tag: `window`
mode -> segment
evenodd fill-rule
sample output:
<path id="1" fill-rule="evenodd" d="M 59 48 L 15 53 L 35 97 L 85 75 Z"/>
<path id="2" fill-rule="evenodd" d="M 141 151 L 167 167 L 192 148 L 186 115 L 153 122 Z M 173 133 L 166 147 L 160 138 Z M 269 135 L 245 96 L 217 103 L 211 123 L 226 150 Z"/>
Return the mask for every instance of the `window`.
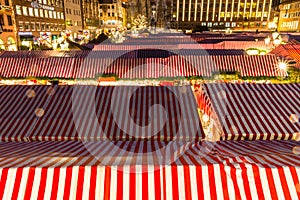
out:
<path id="1" fill-rule="evenodd" d="M 43 17 L 44 16 L 43 11 L 44 10 L 40 9 L 40 17 Z"/>
<path id="2" fill-rule="evenodd" d="M 53 11 L 53 18 L 56 19 L 57 18 L 56 11 Z"/>
<path id="3" fill-rule="evenodd" d="M 31 22 L 30 27 L 31 25 L 31 30 L 35 30 L 35 23 Z"/>
<path id="4" fill-rule="evenodd" d="M 208 22 L 208 27 L 212 27 L 212 22 Z"/>
<path id="5" fill-rule="evenodd" d="M 48 18 L 48 11 L 46 10 L 44 10 L 45 14 L 44 12 L 45 16 L 45 18 Z"/>
<path id="6" fill-rule="evenodd" d="M 11 26 L 13 25 L 12 21 L 12 17 L 9 15 L 7 15 L 7 17 L 8 25 Z"/>
<path id="7" fill-rule="evenodd" d="M 50 31 L 50 25 L 48 24 L 46 24 L 46 31 Z"/>
<path id="8" fill-rule="evenodd" d="M 18 15 L 22 15 L 21 6 L 17 5 L 16 6 L 16 14 Z"/>
<path id="9" fill-rule="evenodd" d="M 60 19 L 60 14 L 61 13 L 57 12 L 57 19 Z"/>
<path id="10" fill-rule="evenodd" d="M 34 12 L 36 17 L 40 16 L 39 15 L 39 10 L 36 8 L 35 7 Z"/>
<path id="11" fill-rule="evenodd" d="M 45 25 L 43 24 L 41 24 L 41 31 L 45 31 Z"/>
<path id="12" fill-rule="evenodd" d="M 112 9 L 114 9 L 114 5 L 112 5 Z"/>
<path id="13" fill-rule="evenodd" d="M 230 22 L 226 22 L 225 25 L 225 27 L 230 27 Z"/>
<path id="14" fill-rule="evenodd" d="M 34 16 L 33 8 L 31 7 L 28 8 L 29 14 L 29 16 Z"/>
<path id="15" fill-rule="evenodd" d="M 53 18 L 52 11 L 49 11 L 49 18 Z"/>
<path id="16" fill-rule="evenodd" d="M 25 26 L 24 27 L 25 31 L 30 31 L 30 27 L 29 22 L 25 22 Z"/>
<path id="17" fill-rule="evenodd" d="M 24 6 L 22 8 L 23 12 L 23 15 L 27 15 L 26 16 L 28 15 L 27 8 L 28 7 Z"/>
<path id="18" fill-rule="evenodd" d="M 5 5 L 9 6 L 9 0 L 5 0 Z"/>
<path id="19" fill-rule="evenodd" d="M 110 17 L 110 13 L 108 13 L 108 17 Z"/>
<path id="20" fill-rule="evenodd" d="M 61 13 L 61 19 L 64 19 L 64 15 L 65 14 Z"/>
<path id="21" fill-rule="evenodd" d="M 232 22 L 232 27 L 236 27 L 236 22 Z"/>
<path id="22" fill-rule="evenodd" d="M 39 32 L 40 28 L 40 23 L 36 23 L 36 28 L 35 26 L 36 30 L 38 30 Z"/>
<path id="23" fill-rule="evenodd" d="M 24 26 L 22 21 L 19 21 L 19 29 L 20 31 L 24 31 Z"/>

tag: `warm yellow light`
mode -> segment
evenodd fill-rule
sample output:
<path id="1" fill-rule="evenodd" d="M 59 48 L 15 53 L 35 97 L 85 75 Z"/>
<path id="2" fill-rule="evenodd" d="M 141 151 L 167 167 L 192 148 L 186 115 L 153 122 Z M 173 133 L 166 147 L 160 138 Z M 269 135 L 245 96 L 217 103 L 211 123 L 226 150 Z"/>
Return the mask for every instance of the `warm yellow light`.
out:
<path id="1" fill-rule="evenodd" d="M 280 70 L 286 70 L 287 66 L 288 65 L 284 62 L 279 62 L 279 64 L 278 65 Z"/>

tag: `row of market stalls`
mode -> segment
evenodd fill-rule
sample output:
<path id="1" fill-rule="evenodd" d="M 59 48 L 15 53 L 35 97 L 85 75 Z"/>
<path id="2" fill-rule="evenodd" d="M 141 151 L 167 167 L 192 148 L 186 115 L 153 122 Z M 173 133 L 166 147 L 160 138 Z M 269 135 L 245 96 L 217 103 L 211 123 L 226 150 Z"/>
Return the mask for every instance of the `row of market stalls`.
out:
<path id="1" fill-rule="evenodd" d="M 198 87 L 207 100 L 200 103 L 211 102 L 211 111 L 216 113 L 215 124 L 219 124 L 221 128 L 218 142 L 209 142 L 203 130 L 203 125 L 197 113 L 197 104 L 190 86 L 173 87 L 118 87 L 72 86 L 0 86 L 1 105 L 0 124 L 1 135 L 0 162 L 0 199 L 47 199 L 51 198 L 78 199 L 172 199 L 176 198 L 189 199 L 296 199 L 300 198 L 299 120 L 299 84 L 267 84 L 263 85 L 253 84 L 206 84 Z"/>
<path id="2" fill-rule="evenodd" d="M 144 78 L 172 77 L 185 76 L 183 77 L 196 76 L 211 77 L 213 74 L 225 72 L 235 72 L 239 73 L 241 77 L 262 76 L 276 77 L 286 75 L 286 70 L 279 68 L 279 62 L 275 55 L 254 56 L 244 55 L 244 51 L 240 50 L 236 50 L 231 53 L 225 50 L 223 55 L 221 50 L 186 50 L 169 51 L 152 49 L 152 55 L 147 57 L 142 57 L 150 50 L 132 51 L 125 51 L 121 50 L 109 51 L 74 51 L 66 53 L 54 52 L 44 52 L 39 55 L 37 53 L 19 52 L 15 54 L 3 53 L 0 57 L 0 77 L 4 78 L 21 77 L 38 77 L 61 78 L 84 78 L 93 79 L 99 76 L 110 74 L 116 75 L 117 77 L 130 79 L 135 78 Z"/>
<path id="3" fill-rule="evenodd" d="M 0 86 L 0 199 L 163 199 L 300 199 L 300 109 L 299 105 L 300 93 L 300 85 L 295 83 L 283 84 L 231 84 L 219 82 L 188 85 L 185 83 L 174 87 L 172 82 L 165 81 L 159 86 L 130 86 L 56 85 L 20 85 Z M 99 74 L 114 74 L 121 78 L 147 78 L 189 76 L 212 76 L 214 72 L 239 72 L 241 76 L 285 76 L 275 55 L 249 56 L 242 50 L 227 51 L 221 48 L 202 51 L 197 43 L 181 41 L 181 44 L 155 45 L 152 40 L 148 45 L 127 44 L 123 45 L 95 45 L 95 51 L 81 51 L 59 52 L 50 51 L 36 52 L 0 52 L 0 77 L 13 79 L 23 77 L 48 79 L 53 78 L 75 78 L 93 79 Z"/>

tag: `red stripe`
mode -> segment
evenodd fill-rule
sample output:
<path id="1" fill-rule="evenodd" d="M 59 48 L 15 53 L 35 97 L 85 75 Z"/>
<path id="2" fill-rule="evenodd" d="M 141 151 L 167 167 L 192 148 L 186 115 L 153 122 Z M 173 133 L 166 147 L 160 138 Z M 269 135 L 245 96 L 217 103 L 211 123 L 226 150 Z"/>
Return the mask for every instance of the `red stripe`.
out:
<path id="1" fill-rule="evenodd" d="M 160 169 L 159 171 L 158 169 L 154 171 L 154 180 L 155 198 L 156 200 L 160 200 L 161 198 L 161 191 L 160 176 Z M 154 169 L 156 167 L 155 165 Z"/>
<path id="2" fill-rule="evenodd" d="M 135 166 L 131 166 L 130 168 L 129 181 L 129 199 L 131 200 L 135 200 L 136 198 L 136 179 Z"/>
<path id="3" fill-rule="evenodd" d="M 27 178 L 27 183 L 26 187 L 25 192 L 24 200 L 28 200 L 26 199 L 30 200 L 32 189 L 34 179 L 35 175 L 35 167 L 30 167 L 29 169 L 28 180 Z"/>
<path id="4" fill-rule="evenodd" d="M 38 195 L 38 199 L 44 199 L 44 195 L 46 186 L 47 174 L 47 172 L 48 168 L 42 168 L 41 175 L 39 190 Z"/>
<path id="5" fill-rule="evenodd" d="M 121 200 L 123 199 L 123 177 L 124 173 L 128 173 L 123 171 L 123 167 L 121 166 L 119 166 L 117 170 L 117 185 L 119 186 L 117 190 L 116 197 L 116 199 Z"/>
<path id="6" fill-rule="evenodd" d="M 70 190 L 72 175 L 72 169 L 74 168 L 70 167 L 67 167 L 66 170 L 66 177 L 64 191 L 64 198 L 62 199 L 67 200 L 68 200 L 70 196 Z"/>
<path id="7" fill-rule="evenodd" d="M 177 166 L 175 165 L 171 165 L 172 182 L 172 191 L 173 195 L 172 196 L 174 200 L 178 200 L 179 199 L 179 195 L 178 180 L 178 173 Z"/>
<path id="8" fill-rule="evenodd" d="M 10 168 L 5 168 L 3 169 L 2 170 L 2 171 L 0 183 L 0 199 L 4 198 L 3 197 L 5 187 L 7 179 L 8 169 Z"/>
<path id="9" fill-rule="evenodd" d="M 79 166 L 78 177 L 77 187 L 76 194 L 76 199 L 78 200 L 80 200 L 84 197 L 82 196 L 83 190 L 84 179 L 85 167 L 83 166 Z"/>
<path id="10" fill-rule="evenodd" d="M 287 199 L 291 199 L 291 198 L 288 185 L 287 184 L 286 178 L 282 167 L 278 167 L 278 171 L 281 183 L 281 186 L 286 200 Z"/>
<path id="11" fill-rule="evenodd" d="M 200 165 L 196 165 L 195 167 L 196 171 L 196 177 L 195 177 L 197 181 L 198 199 L 204 199 L 203 183 L 202 174 L 202 167 Z"/>
<path id="12" fill-rule="evenodd" d="M 57 168 L 54 168 L 53 180 L 52 185 L 51 196 L 50 200 L 55 200 L 57 197 L 58 186 L 59 182 L 60 172 L 60 167 L 55 167 Z"/>
<path id="13" fill-rule="evenodd" d="M 97 166 L 92 166 L 91 169 L 90 184 L 89 196 L 89 200 L 95 200 L 96 184 L 97 184 L 96 180 L 97 174 Z M 118 190 L 120 189 L 119 187 Z"/>
<path id="14" fill-rule="evenodd" d="M 270 168 L 266 168 L 266 172 L 269 185 L 271 196 L 272 200 L 276 200 L 278 199 L 277 194 L 277 193 L 274 181 L 273 180 L 273 176 L 272 172 Z"/>
<path id="15" fill-rule="evenodd" d="M 184 173 L 185 189 L 185 198 L 188 199 L 192 199 L 191 190 L 191 183 L 190 170 L 189 165 L 183 165 Z M 192 178 L 194 178 L 193 176 Z"/>
<path id="16" fill-rule="evenodd" d="M 110 198 L 110 189 L 111 173 L 111 169 L 110 167 L 106 167 L 105 170 L 104 188 L 104 200 L 109 200 Z"/>

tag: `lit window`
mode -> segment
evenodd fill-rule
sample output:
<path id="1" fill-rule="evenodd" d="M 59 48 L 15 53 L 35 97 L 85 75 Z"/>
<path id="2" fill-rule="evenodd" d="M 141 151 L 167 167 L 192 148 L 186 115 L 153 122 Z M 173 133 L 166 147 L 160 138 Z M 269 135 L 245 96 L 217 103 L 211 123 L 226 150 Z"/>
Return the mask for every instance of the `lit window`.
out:
<path id="1" fill-rule="evenodd" d="M 232 22 L 232 27 L 236 27 L 236 22 Z"/>
<path id="2" fill-rule="evenodd" d="M 57 19 L 60 19 L 60 14 L 61 13 L 57 12 Z"/>
<path id="3" fill-rule="evenodd" d="M 33 8 L 29 7 L 28 9 L 29 13 L 30 16 L 34 16 Z"/>
<path id="4" fill-rule="evenodd" d="M 57 18 L 56 13 L 56 11 L 53 11 L 53 18 L 56 19 Z"/>
<path id="5" fill-rule="evenodd" d="M 47 10 L 43 10 L 45 11 L 45 18 L 48 18 L 48 11 Z"/>
<path id="6" fill-rule="evenodd" d="M 39 10 L 36 8 L 35 7 L 34 12 L 36 17 L 40 16 L 39 15 Z"/>
<path id="7" fill-rule="evenodd" d="M 49 11 L 49 18 L 53 18 L 52 13 L 52 11 Z"/>
<path id="8" fill-rule="evenodd" d="M 208 27 L 212 27 L 212 22 L 208 22 Z"/>
<path id="9" fill-rule="evenodd" d="M 22 15 L 21 6 L 17 5 L 16 6 L 16 14 L 18 15 Z"/>
<path id="10" fill-rule="evenodd" d="M 44 16 L 43 11 L 44 10 L 40 9 L 40 17 L 43 17 Z"/>
<path id="11" fill-rule="evenodd" d="M 43 4 L 47 4 L 47 0 L 43 0 Z"/>
<path id="12" fill-rule="evenodd" d="M 22 21 L 19 21 L 19 29 L 20 31 L 24 31 L 24 25 Z"/>
<path id="13" fill-rule="evenodd" d="M 27 15 L 26 16 L 28 15 L 27 8 L 28 7 L 24 6 L 22 8 L 23 12 L 23 15 Z"/>
<path id="14" fill-rule="evenodd" d="M 226 22 L 225 27 L 230 27 L 230 22 Z"/>
<path id="15" fill-rule="evenodd" d="M 64 15 L 65 14 L 61 13 L 61 19 L 64 19 Z"/>

